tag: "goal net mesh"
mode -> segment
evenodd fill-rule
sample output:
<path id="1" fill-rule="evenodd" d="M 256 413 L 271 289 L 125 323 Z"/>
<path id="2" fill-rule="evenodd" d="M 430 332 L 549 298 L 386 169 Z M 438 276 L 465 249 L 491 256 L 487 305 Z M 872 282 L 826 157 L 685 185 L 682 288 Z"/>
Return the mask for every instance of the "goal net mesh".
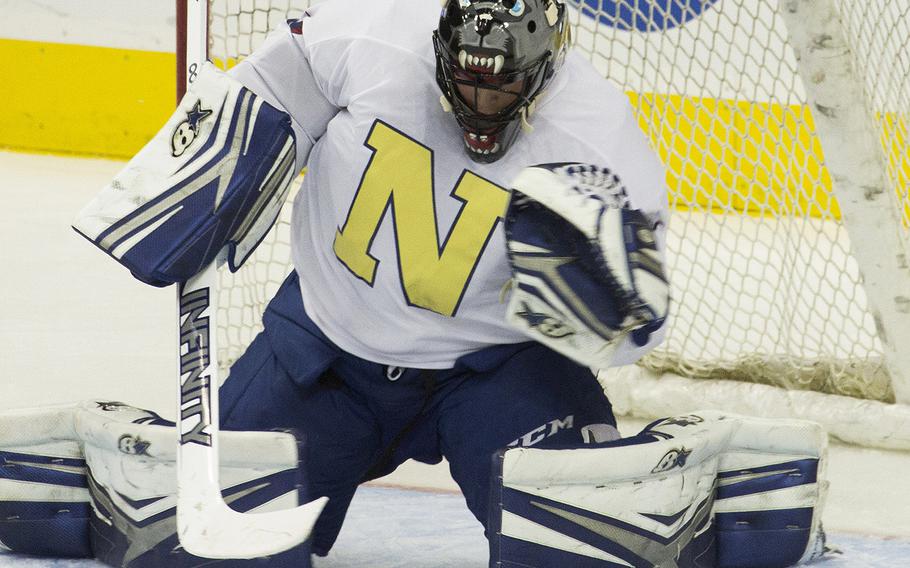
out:
<path id="1" fill-rule="evenodd" d="M 671 213 L 667 258 L 673 293 L 670 328 L 666 341 L 639 364 L 651 370 L 698 378 L 717 378 L 753 382 L 891 402 L 894 396 L 883 360 L 883 350 L 827 170 L 777 0 L 569 0 L 576 48 L 630 97 L 641 126 L 666 165 Z M 866 96 L 868 114 L 879 128 L 883 169 L 906 228 L 910 225 L 910 156 L 908 126 L 910 59 L 903 43 L 910 34 L 910 3 L 887 0 L 836 1 Z M 219 333 L 220 361 L 232 362 L 260 330 L 260 312 L 289 271 L 288 206 L 272 235 L 237 274 L 224 274 Z M 271 30 L 289 17 L 299 17 L 311 2 L 304 0 L 210 0 L 209 59 L 226 68 L 253 51 Z"/>

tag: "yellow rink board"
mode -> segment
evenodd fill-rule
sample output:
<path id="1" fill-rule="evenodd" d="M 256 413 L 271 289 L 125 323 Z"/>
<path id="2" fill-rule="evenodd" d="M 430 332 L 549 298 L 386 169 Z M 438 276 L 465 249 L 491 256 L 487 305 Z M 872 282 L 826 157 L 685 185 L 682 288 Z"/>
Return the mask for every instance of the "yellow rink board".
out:
<path id="1" fill-rule="evenodd" d="M 677 95 L 629 93 L 641 125 L 667 165 L 672 206 L 687 209 L 746 212 L 752 215 L 785 215 L 839 218 L 841 214 L 831 191 L 831 180 L 822 165 L 822 150 L 807 107 L 688 97 Z M 26 151 L 129 158 L 149 140 L 168 117 L 175 104 L 175 55 L 164 53 L 14 40 L 0 40 L 0 61 L 7 79 L 0 84 L 0 147 Z M 883 122 L 883 140 L 890 159 L 889 176 L 904 197 L 910 185 L 907 124 L 888 116 Z"/>
<path id="2" fill-rule="evenodd" d="M 630 97 L 639 114 L 640 127 L 648 131 L 667 168 L 668 183 L 675 206 L 716 212 L 731 211 L 747 211 L 753 214 L 790 214 L 820 217 L 840 216 L 832 194 L 830 178 L 822 166 L 821 150 L 818 138 L 814 136 L 811 115 L 805 108 L 766 104 L 648 94 L 638 95 L 632 93 Z"/>
<path id="3" fill-rule="evenodd" d="M 627 93 L 638 113 L 640 127 L 646 132 L 666 165 L 671 204 L 678 208 L 717 212 L 746 212 L 752 215 L 785 215 L 840 219 L 840 209 L 833 194 L 830 174 L 823 166 L 823 153 L 808 106 L 762 103 L 665 95 Z M 888 178 L 903 203 L 905 225 L 910 216 L 910 203 L 907 196 L 910 185 L 910 150 L 907 124 L 897 115 L 878 116 L 882 145 L 888 158 Z"/>
<path id="4" fill-rule="evenodd" d="M 175 105 L 176 58 L 174 54 L 50 43 L 1 39 L 0 57 L 4 78 L 0 85 L 0 147 L 24 151 L 129 158 L 147 142 L 167 119 Z"/>

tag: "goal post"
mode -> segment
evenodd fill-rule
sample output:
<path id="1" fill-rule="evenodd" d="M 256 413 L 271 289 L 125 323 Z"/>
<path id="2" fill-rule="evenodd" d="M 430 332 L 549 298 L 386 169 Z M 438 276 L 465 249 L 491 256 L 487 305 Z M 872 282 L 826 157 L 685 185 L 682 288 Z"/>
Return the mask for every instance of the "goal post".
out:
<path id="1" fill-rule="evenodd" d="M 671 210 L 667 258 L 673 298 L 667 340 L 636 366 L 599 374 L 617 411 L 645 417 L 666 416 L 708 406 L 762 416 L 813 418 L 842 440 L 863 445 L 910 449 L 910 349 L 901 349 L 910 339 L 910 272 L 906 252 L 910 229 L 910 52 L 910 7 L 907 0 L 567 0 L 576 48 L 605 76 L 628 94 L 641 127 L 665 165 Z M 237 275 L 224 274 L 219 310 L 230 324 L 219 329 L 222 361 L 232 361 L 258 332 L 261 311 L 290 269 L 288 210 L 274 231 Z M 209 0 L 208 55 L 217 65 L 228 67 L 253 51 L 273 28 L 288 18 L 301 17 L 310 0 Z"/>
<path id="2" fill-rule="evenodd" d="M 801 75 L 804 81 L 836 195 L 850 238 L 852 255 L 858 259 L 867 295 L 885 355 L 885 359 L 896 401 L 910 406 L 910 317 L 910 267 L 907 254 L 907 228 L 901 220 L 901 198 L 910 188 L 906 183 L 891 185 L 887 178 L 888 156 L 882 155 L 890 143 L 888 126 L 899 122 L 905 134 L 910 111 L 908 107 L 874 108 L 875 101 L 866 97 L 861 55 L 852 48 L 833 0 L 780 0 L 782 16 L 786 23 Z M 863 16 L 874 17 L 875 3 L 870 1 Z M 910 58 L 910 45 L 906 45 L 904 55 Z M 910 32 L 905 18 L 903 31 Z M 909 3 L 905 6 L 904 17 L 910 9 Z M 884 146 L 877 141 L 883 135 Z"/>

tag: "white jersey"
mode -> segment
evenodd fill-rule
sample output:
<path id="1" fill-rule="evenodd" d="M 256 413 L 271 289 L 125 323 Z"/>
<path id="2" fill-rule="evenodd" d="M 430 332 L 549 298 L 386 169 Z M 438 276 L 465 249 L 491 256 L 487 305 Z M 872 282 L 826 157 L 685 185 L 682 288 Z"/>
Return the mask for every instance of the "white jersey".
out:
<path id="1" fill-rule="evenodd" d="M 580 55 L 571 53 L 530 117 L 534 132 L 522 132 L 504 156 L 491 165 L 474 162 L 465 154 L 460 127 L 441 105 L 431 36 L 440 16 L 439 2 L 424 0 L 333 0 L 310 9 L 300 23 L 276 32 L 264 46 L 234 70 L 234 76 L 257 94 L 290 114 L 297 134 L 316 141 L 307 161 L 308 170 L 293 207 L 292 253 L 308 315 L 339 347 L 359 357 L 384 364 L 416 368 L 449 368 L 459 356 L 493 345 L 529 340 L 506 322 L 502 290 L 510 278 L 502 220 L 508 202 L 510 182 L 525 167 L 539 163 L 584 162 L 605 166 L 618 173 L 628 188 L 633 206 L 664 218 L 667 206 L 662 166 L 651 151 L 632 114 L 628 99 L 595 72 Z M 623 362 L 636 359 L 645 349 L 626 346 Z"/>

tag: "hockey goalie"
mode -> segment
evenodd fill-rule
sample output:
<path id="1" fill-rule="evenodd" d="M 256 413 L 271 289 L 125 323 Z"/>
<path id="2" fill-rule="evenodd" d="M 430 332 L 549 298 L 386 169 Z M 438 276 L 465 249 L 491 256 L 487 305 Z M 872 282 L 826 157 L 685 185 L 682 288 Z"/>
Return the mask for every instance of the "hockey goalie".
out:
<path id="1" fill-rule="evenodd" d="M 21 553 L 98 558 L 115 567 L 209 566 L 217 563 L 305 567 L 332 548 L 358 484 L 390 473 L 409 458 L 432 464 L 446 458 L 471 512 L 486 529 L 492 568 L 783 567 L 819 557 L 825 543 L 820 521 L 825 489 L 825 433 L 809 422 L 761 420 L 708 411 L 656 421 L 636 436 L 620 438 L 611 406 L 591 369 L 632 364 L 662 340 L 671 296 L 664 269 L 664 242 L 668 216 L 663 169 L 635 122 L 628 100 L 571 50 L 565 5 L 559 0 L 446 0 L 384 0 L 335 0 L 320 4 L 275 32 L 261 48 L 226 74 L 207 64 L 164 128 L 78 216 L 74 228 L 142 281 L 159 286 L 185 282 L 214 262 L 236 270 L 268 231 L 300 170 L 308 170 L 292 207 L 293 268 L 263 315 L 264 328 L 233 366 L 218 393 L 222 461 L 220 481 L 225 501 L 237 511 L 258 512 L 329 498 L 305 543 L 261 558 L 211 560 L 181 548 L 175 517 L 176 427 L 152 412 L 104 401 L 0 414 L 0 542 Z"/>

